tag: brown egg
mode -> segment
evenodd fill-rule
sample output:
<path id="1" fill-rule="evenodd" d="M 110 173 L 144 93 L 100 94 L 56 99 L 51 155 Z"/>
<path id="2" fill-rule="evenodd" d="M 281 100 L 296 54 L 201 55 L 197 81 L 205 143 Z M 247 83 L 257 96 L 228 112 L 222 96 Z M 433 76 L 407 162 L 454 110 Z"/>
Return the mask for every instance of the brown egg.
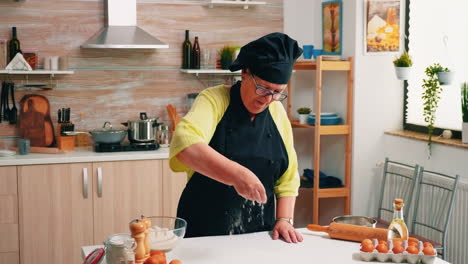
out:
<path id="1" fill-rule="evenodd" d="M 381 240 L 377 243 L 380 244 L 388 245 L 386 241 L 382 240 Z"/>
<path id="2" fill-rule="evenodd" d="M 424 249 L 426 247 L 433 247 L 433 245 L 429 242 L 424 242 L 423 245 Z"/>
<path id="3" fill-rule="evenodd" d="M 374 250 L 374 246 L 371 244 L 365 244 L 361 246 L 361 251 L 366 252 L 372 252 Z"/>
<path id="4" fill-rule="evenodd" d="M 406 250 L 409 254 L 418 254 L 419 252 L 419 251 L 416 246 L 408 246 Z"/>
<path id="5" fill-rule="evenodd" d="M 387 245 L 383 244 L 378 244 L 376 248 L 378 252 L 383 253 L 388 253 L 388 249 Z"/>
<path id="6" fill-rule="evenodd" d="M 408 243 L 408 247 L 412 246 L 417 248 L 418 247 L 418 243 L 414 241 L 409 241 Z"/>
<path id="7" fill-rule="evenodd" d="M 402 246 L 403 242 L 402 240 L 398 238 L 399 239 L 393 238 L 395 239 L 392 239 L 394 247 L 397 246 Z"/>
<path id="8" fill-rule="evenodd" d="M 409 237 L 408 240 L 408 244 L 411 242 L 415 242 L 416 244 L 420 241 L 418 239 L 413 237 Z"/>
<path id="9" fill-rule="evenodd" d="M 397 246 L 394 246 L 392 250 L 394 252 L 392 253 L 399 254 L 404 252 L 404 248 L 400 245 L 395 245 Z"/>
<path id="10" fill-rule="evenodd" d="M 168 264 L 181 264 L 183 263 L 179 260 L 175 259 L 173 260 Z"/>
<path id="11" fill-rule="evenodd" d="M 424 247 L 423 252 L 424 255 L 435 255 L 435 249 L 434 251 L 433 247 Z"/>
<path id="12" fill-rule="evenodd" d="M 364 239 L 361 243 L 361 245 L 368 244 L 373 245 L 373 243 L 371 239 Z"/>

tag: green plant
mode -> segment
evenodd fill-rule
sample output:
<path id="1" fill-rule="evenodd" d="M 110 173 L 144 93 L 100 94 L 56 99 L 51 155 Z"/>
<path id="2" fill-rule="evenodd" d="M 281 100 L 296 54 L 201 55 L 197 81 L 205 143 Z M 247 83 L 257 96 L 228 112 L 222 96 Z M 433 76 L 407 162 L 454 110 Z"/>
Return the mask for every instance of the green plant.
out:
<path id="1" fill-rule="evenodd" d="M 311 110 L 310 108 L 306 107 L 302 107 L 297 110 L 298 114 L 310 114 Z"/>
<path id="2" fill-rule="evenodd" d="M 445 70 L 439 63 L 434 63 L 433 65 L 426 68 L 425 73 L 428 77 L 428 79 L 423 79 L 423 84 L 422 86 L 424 90 L 422 96 L 424 109 L 423 110 L 424 120 L 427 124 L 429 139 L 428 145 L 429 147 L 429 156 L 431 155 L 432 137 L 434 131 L 435 115 L 442 90 L 437 74 L 437 73 Z"/>
<path id="3" fill-rule="evenodd" d="M 412 60 L 410 55 L 405 51 L 402 55 L 394 60 L 393 63 L 395 67 L 411 67 L 412 65 Z"/>
<path id="4" fill-rule="evenodd" d="M 468 82 L 466 82 L 461 85 L 461 96 L 462 114 L 462 118 L 464 123 L 468 123 Z"/>
<path id="5" fill-rule="evenodd" d="M 233 55 L 235 51 L 235 47 L 225 46 L 219 51 L 221 59 L 228 59 L 232 60 Z"/>

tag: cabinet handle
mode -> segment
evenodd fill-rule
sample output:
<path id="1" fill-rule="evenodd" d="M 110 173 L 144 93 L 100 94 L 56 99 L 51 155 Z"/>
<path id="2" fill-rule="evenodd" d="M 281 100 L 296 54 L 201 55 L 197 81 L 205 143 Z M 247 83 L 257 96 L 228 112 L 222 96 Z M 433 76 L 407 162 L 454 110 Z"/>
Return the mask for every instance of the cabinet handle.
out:
<path id="1" fill-rule="evenodd" d="M 98 197 L 102 197 L 102 168 L 100 167 L 99 166 L 97 171 L 98 173 Z"/>
<path id="2" fill-rule="evenodd" d="M 88 172 L 87 168 L 83 168 L 83 195 L 84 199 L 87 199 L 88 197 Z"/>

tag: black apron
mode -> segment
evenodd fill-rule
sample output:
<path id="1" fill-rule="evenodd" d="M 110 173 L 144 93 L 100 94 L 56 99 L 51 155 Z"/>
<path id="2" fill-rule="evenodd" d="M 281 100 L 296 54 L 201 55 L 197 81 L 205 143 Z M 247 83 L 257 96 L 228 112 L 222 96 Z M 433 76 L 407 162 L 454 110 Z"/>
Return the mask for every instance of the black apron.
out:
<path id="1" fill-rule="evenodd" d="M 268 109 L 256 115 L 255 120 L 251 121 L 249 113 L 243 104 L 240 95 L 240 81 L 231 87 L 230 96 L 230 103 L 217 127 L 209 145 L 224 156 L 242 165 L 252 171 L 260 180 L 265 187 L 267 198 L 267 203 L 262 205 L 246 199 L 237 194 L 234 188 L 214 180 L 199 173 L 195 172 L 187 184 L 181 196 L 178 207 L 177 216 L 187 220 L 188 224 L 186 232 L 186 237 L 238 234 L 272 230 L 275 220 L 274 184 L 284 173 L 288 166 L 288 157 L 283 141 Z"/>

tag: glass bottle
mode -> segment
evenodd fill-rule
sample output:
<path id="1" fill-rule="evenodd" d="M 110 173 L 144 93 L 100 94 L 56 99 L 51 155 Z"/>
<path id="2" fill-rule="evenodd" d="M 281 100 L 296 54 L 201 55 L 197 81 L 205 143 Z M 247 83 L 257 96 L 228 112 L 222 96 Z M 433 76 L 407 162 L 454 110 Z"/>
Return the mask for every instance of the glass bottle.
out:
<path id="1" fill-rule="evenodd" d="M 198 38 L 198 36 L 196 36 L 195 39 L 192 51 L 192 58 L 191 56 L 192 64 L 192 68 L 195 69 L 200 69 L 201 49 L 200 51 L 200 48 Z"/>
<path id="2" fill-rule="evenodd" d="M 22 53 L 20 47 L 20 42 L 17 38 L 17 34 L 16 27 L 13 27 L 12 30 L 12 38 L 9 42 L 9 62 L 13 59 L 18 52 L 21 53 Z"/>
<path id="3" fill-rule="evenodd" d="M 402 199 L 395 199 L 394 202 L 394 210 L 393 219 L 388 228 L 388 239 L 399 238 L 403 240 L 407 240 L 409 236 L 408 230 L 407 226 L 404 221 L 403 210 L 404 204 Z"/>
<path id="4" fill-rule="evenodd" d="M 170 141 L 170 134 L 169 127 L 166 125 L 162 124 L 158 127 L 157 134 L 157 141 L 161 148 L 162 147 L 169 147 Z"/>
<path id="5" fill-rule="evenodd" d="M 185 69 L 189 69 L 191 66 L 191 59 L 192 47 L 191 43 L 189 39 L 189 30 L 186 30 L 185 33 L 185 41 L 183 42 L 182 51 L 183 57 L 182 68 Z"/>

